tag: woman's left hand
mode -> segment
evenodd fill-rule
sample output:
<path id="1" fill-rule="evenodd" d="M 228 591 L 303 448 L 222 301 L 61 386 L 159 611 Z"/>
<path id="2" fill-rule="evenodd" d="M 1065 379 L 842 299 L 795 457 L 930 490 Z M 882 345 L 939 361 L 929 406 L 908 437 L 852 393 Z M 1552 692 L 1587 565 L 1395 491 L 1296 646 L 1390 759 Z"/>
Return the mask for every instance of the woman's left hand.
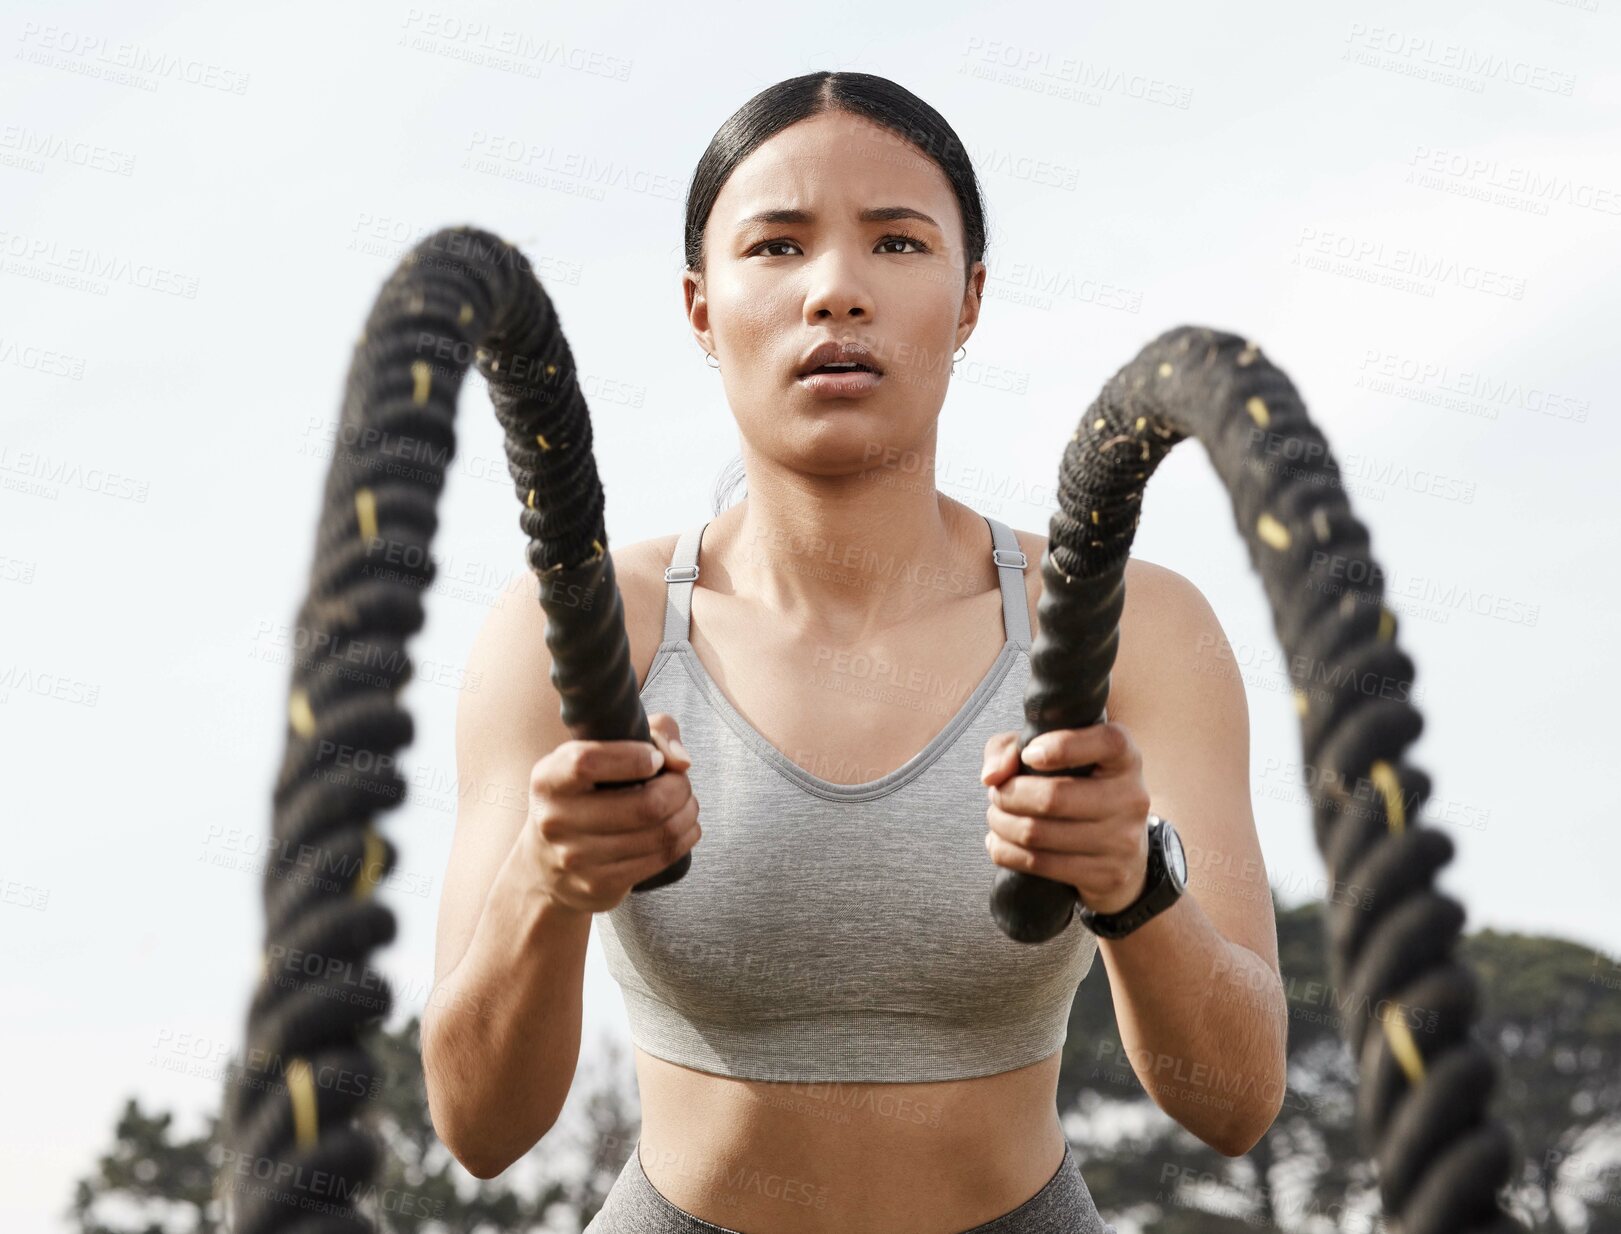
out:
<path id="1" fill-rule="evenodd" d="M 1085 907 L 1108 914 L 1127 907 L 1141 894 L 1147 880 L 1149 794 L 1143 779 L 1141 753 L 1123 725 L 1111 721 L 1082 728 L 1050 730 L 1022 751 L 1027 769 L 1021 774 L 1016 730 L 994 735 L 986 744 L 982 782 L 988 786 L 986 846 L 994 864 L 1075 886 Z M 1034 775 L 1028 769 L 1067 768 L 1096 764 L 1090 776 Z"/>

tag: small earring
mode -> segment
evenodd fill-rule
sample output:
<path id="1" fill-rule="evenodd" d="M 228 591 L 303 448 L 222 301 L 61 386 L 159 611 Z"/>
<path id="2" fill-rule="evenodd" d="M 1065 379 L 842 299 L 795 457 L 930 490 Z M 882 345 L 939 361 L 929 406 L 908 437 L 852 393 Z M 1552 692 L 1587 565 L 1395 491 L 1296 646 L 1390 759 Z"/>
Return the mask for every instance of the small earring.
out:
<path id="1" fill-rule="evenodd" d="M 706 352 L 706 358 L 705 362 L 706 366 L 718 371 L 720 367 L 718 360 L 713 353 Z M 713 365 L 709 362 L 713 360 Z"/>
<path id="2" fill-rule="evenodd" d="M 954 355 L 951 368 L 954 373 L 957 361 L 960 358 Z M 960 349 L 964 358 L 966 355 L 966 346 L 964 344 Z"/>

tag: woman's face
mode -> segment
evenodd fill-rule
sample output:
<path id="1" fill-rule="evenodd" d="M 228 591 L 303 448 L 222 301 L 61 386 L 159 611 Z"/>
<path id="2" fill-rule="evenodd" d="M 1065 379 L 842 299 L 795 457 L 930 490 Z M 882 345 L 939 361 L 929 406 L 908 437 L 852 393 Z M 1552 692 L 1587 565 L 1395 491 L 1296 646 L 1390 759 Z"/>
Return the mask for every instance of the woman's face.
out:
<path id="1" fill-rule="evenodd" d="M 953 355 L 974 330 L 986 272 L 980 261 L 965 286 L 963 227 L 958 204 L 943 170 L 900 135 L 860 117 L 834 111 L 799 121 L 766 141 L 739 164 L 718 195 L 705 228 L 706 270 L 686 273 L 684 287 L 689 322 L 699 343 L 718 359 L 726 393 L 745 439 L 756 450 L 803 471 L 836 474 L 871 467 L 927 438 L 943 402 Z M 798 375 L 813 347 L 826 342 L 862 342 L 883 373 L 865 394 L 819 396 Z"/>

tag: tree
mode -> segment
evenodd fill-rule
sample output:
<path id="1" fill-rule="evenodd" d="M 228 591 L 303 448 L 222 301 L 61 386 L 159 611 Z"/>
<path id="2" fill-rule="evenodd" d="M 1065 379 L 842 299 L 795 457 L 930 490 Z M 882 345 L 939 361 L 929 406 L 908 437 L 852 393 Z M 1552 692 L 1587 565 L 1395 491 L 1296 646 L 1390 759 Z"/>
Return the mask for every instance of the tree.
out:
<path id="1" fill-rule="evenodd" d="M 1224 1221 L 1241 1220 L 1249 1231 L 1340 1228 L 1349 1214 L 1378 1211 L 1376 1177 L 1354 1130 L 1356 1071 L 1337 1024 L 1341 998 L 1328 979 L 1323 903 L 1314 900 L 1288 909 L 1275 904 L 1281 970 L 1289 1005 L 1289 1091 L 1277 1120 L 1254 1149 L 1235 1161 L 1210 1150 L 1158 1109 L 1142 1088 L 1123 1053 L 1105 967 L 1095 964 L 1072 1006 L 1058 1099 L 1089 1185 L 1106 1219 L 1160 1231 L 1223 1229 Z M 1564 940 L 1484 931 L 1461 937 L 1460 954 L 1478 975 L 1482 999 L 1476 1034 L 1500 1060 L 1500 1082 L 1492 1108 L 1519 1136 L 1524 1157 L 1517 1201 L 1527 1219 L 1554 1231 L 1621 1234 L 1621 979 L 1621 968 L 1586 946 Z M 1110 1133 L 1110 1126 L 1128 1126 L 1130 1134 Z"/>
<path id="2" fill-rule="evenodd" d="M 397 1030 L 374 1032 L 366 1042 L 386 1079 L 364 1115 L 384 1146 L 382 1169 L 374 1186 L 360 1196 L 360 1206 L 382 1234 L 492 1234 L 583 1227 L 598 1211 L 639 1130 L 639 1115 L 620 1075 L 610 1075 L 602 1087 L 587 1087 L 582 1101 L 584 1129 L 558 1126 L 498 1180 L 480 1180 L 467 1173 L 438 1139 L 430 1120 L 420 1052 L 420 1020 L 414 1015 Z M 77 1182 L 69 1216 L 79 1234 L 216 1234 L 224 1229 L 224 1156 L 218 1114 L 209 1113 L 205 1133 L 192 1139 L 176 1137 L 171 1112 L 149 1114 L 131 1097 L 115 1127 L 113 1147 L 100 1156 L 91 1175 Z M 568 1149 L 583 1147 L 590 1161 L 584 1173 L 558 1168 Z M 621 1056 L 610 1040 L 599 1053 L 612 1062 Z"/>
<path id="3" fill-rule="evenodd" d="M 206 1134 L 197 1138 L 172 1140 L 173 1113 L 145 1113 L 136 1098 L 129 1098 L 115 1126 L 113 1147 L 98 1159 L 92 1177 L 78 1181 L 69 1214 L 81 1234 L 213 1234 L 220 1229 L 220 1210 L 213 1197 L 214 1170 L 208 1150 L 217 1133 L 218 1117 L 210 1117 Z"/>

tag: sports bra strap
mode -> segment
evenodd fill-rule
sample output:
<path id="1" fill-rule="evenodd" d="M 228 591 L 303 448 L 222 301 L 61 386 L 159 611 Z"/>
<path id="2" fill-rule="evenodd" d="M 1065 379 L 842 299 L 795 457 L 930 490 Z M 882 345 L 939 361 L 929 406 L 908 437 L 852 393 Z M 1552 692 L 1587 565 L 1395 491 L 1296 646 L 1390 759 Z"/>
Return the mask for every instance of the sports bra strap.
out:
<path id="1" fill-rule="evenodd" d="M 1023 576 L 1029 562 L 1011 528 L 997 519 L 982 514 L 990 528 L 993 540 L 992 559 L 998 568 L 1003 602 L 1004 629 L 1007 640 L 1029 651 L 1034 633 Z M 708 521 L 681 532 L 664 576 L 667 586 L 667 601 L 662 639 L 664 644 L 684 642 L 690 635 L 690 610 L 693 585 L 699 576 L 698 555 L 702 535 Z"/>

